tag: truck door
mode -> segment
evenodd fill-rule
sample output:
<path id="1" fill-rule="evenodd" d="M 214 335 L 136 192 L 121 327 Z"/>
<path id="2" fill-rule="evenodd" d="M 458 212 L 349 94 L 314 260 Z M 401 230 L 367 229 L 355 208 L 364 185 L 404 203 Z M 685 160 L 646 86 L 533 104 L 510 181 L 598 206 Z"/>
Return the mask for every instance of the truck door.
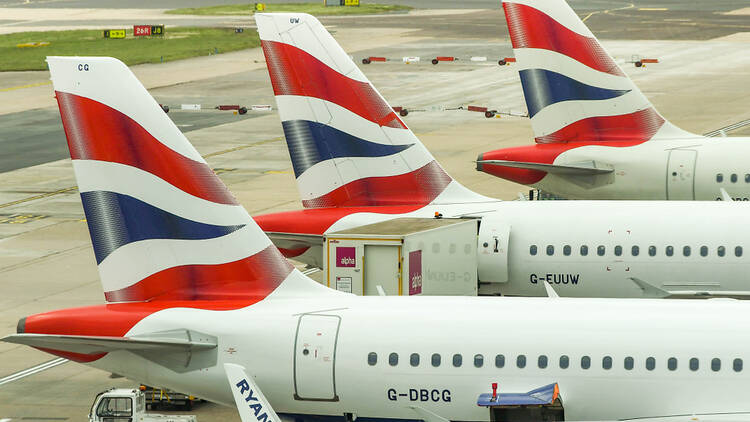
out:
<path id="1" fill-rule="evenodd" d="M 377 286 L 380 285 L 383 289 L 386 295 L 401 295 L 400 276 L 401 276 L 400 253 L 400 246 L 392 245 L 364 245 L 364 290 L 363 294 L 369 296 L 378 296 Z"/>
<path id="2" fill-rule="evenodd" d="M 511 227 L 495 216 L 486 216 L 482 218 L 480 225 L 478 240 L 478 277 L 480 281 L 487 282 L 507 282 L 509 278 L 508 260 L 509 246 L 509 239 Z"/>
<path id="3" fill-rule="evenodd" d="M 674 149 L 669 152 L 667 171 L 667 200 L 694 200 L 694 174 L 697 151 L 691 150 Z"/>
<path id="4" fill-rule="evenodd" d="M 295 400 L 330 401 L 338 401 L 335 385 L 335 363 L 337 338 L 340 322 L 340 316 L 307 314 L 299 317 L 295 345 L 294 376 L 295 386 Z"/>

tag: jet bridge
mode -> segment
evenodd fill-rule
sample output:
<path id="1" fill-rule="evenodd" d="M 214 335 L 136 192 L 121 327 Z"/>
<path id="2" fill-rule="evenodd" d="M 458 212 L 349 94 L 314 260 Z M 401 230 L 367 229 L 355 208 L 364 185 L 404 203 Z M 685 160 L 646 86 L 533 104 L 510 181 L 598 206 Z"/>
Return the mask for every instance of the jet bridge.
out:
<path id="1" fill-rule="evenodd" d="M 477 405 L 488 408 L 490 412 L 490 420 L 494 422 L 519 422 L 564 421 L 564 410 L 557 382 L 523 393 L 497 393 L 497 384 L 493 383 L 493 393 L 480 394 L 477 400 Z"/>

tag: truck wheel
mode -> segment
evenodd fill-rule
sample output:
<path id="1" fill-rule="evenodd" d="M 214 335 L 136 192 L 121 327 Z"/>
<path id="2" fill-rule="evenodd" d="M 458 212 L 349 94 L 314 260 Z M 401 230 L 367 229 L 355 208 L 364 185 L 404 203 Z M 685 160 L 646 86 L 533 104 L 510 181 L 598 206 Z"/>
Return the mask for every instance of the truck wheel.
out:
<path id="1" fill-rule="evenodd" d="M 440 62 L 436 59 L 432 59 L 431 62 L 434 65 L 436 65 Z"/>
<path id="2" fill-rule="evenodd" d="M 635 67 L 642 67 L 643 63 L 640 61 L 636 61 L 635 63 Z"/>
<path id="3" fill-rule="evenodd" d="M 502 59 L 498 61 L 498 64 L 501 66 L 503 66 L 507 64 L 506 60 Z"/>
<path id="4" fill-rule="evenodd" d="M 370 64 L 372 62 L 367 58 L 363 58 L 362 61 L 362 63 L 366 65 L 366 64 Z"/>
<path id="5" fill-rule="evenodd" d="M 491 111 L 486 111 L 485 113 L 485 117 L 487 118 L 491 118 L 495 116 L 495 112 Z"/>
<path id="6" fill-rule="evenodd" d="M 404 108 L 399 111 L 400 116 L 405 117 L 403 116 L 407 116 L 409 112 L 408 111 L 408 110 Z"/>

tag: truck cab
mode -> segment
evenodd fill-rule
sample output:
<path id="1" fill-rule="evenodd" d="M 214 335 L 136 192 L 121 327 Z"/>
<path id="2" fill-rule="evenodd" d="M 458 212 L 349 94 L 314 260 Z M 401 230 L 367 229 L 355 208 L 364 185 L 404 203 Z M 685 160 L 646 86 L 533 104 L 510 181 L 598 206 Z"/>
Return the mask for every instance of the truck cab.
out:
<path id="1" fill-rule="evenodd" d="M 89 422 L 197 422 L 195 415 L 166 415 L 146 413 L 146 398 L 142 391 L 135 389 L 113 389 L 115 388 L 99 393 L 96 397 L 92 405 L 89 415 Z"/>

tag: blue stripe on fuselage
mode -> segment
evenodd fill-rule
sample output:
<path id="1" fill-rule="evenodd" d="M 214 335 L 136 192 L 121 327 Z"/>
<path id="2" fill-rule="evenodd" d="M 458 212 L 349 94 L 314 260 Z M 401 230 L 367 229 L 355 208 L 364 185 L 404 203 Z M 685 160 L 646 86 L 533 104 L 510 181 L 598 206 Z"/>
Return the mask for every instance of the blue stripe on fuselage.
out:
<path id="1" fill-rule="evenodd" d="M 243 227 L 245 225 L 223 226 L 201 223 L 172 214 L 130 196 L 107 191 L 81 192 L 81 197 L 97 262 L 98 265 L 112 252 L 125 244 L 148 239 L 169 239 L 192 240 L 210 239 L 226 235 Z"/>
<path id="2" fill-rule="evenodd" d="M 532 117 L 546 106 L 564 101 L 577 100 L 604 100 L 622 96 L 631 90 L 613 90 L 587 85 L 561 74 L 543 69 L 527 69 L 519 72 L 530 118 Z"/>
<path id="3" fill-rule="evenodd" d="M 389 145 L 376 143 L 365 140 L 320 123 L 304 120 L 282 121 L 283 129 L 292 161 L 295 177 L 299 177 L 303 172 L 319 162 L 335 158 L 356 157 L 381 157 L 395 154 L 404 150 L 413 145 Z"/>

